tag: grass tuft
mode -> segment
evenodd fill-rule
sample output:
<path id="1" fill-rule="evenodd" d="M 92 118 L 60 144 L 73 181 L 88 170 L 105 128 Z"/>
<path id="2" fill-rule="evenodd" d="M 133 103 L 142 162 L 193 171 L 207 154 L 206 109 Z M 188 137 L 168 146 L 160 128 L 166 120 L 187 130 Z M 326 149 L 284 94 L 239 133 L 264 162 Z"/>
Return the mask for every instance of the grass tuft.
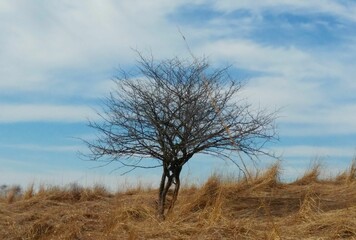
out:
<path id="1" fill-rule="evenodd" d="M 356 156 L 352 161 L 350 166 L 349 169 L 346 170 L 337 176 L 335 181 L 338 183 L 345 183 L 349 184 L 350 183 L 355 182 L 356 178 Z"/>
<path id="2" fill-rule="evenodd" d="M 11 187 L 7 190 L 6 195 L 6 199 L 7 203 L 11 204 L 12 203 L 16 201 L 16 200 L 20 195 L 22 191 L 21 187 L 17 185 Z"/>
<path id="3" fill-rule="evenodd" d="M 196 194 L 193 198 L 189 207 L 191 212 L 194 212 L 205 209 L 209 207 L 215 206 L 219 200 L 221 196 L 221 182 L 218 176 L 216 175 L 212 175 L 202 187 Z"/>
<path id="4" fill-rule="evenodd" d="M 276 187 L 280 182 L 280 171 L 281 173 L 280 167 L 280 163 L 278 162 L 272 165 L 263 172 L 261 173 L 263 174 L 258 174 L 254 180 L 252 182 L 253 187 L 252 188 L 266 187 L 271 188 Z"/>
<path id="5" fill-rule="evenodd" d="M 27 200 L 33 197 L 35 193 L 34 190 L 35 192 L 34 187 L 34 183 L 33 183 L 29 185 L 25 191 L 22 197 L 25 200 Z"/>
<path id="6" fill-rule="evenodd" d="M 319 177 L 321 173 L 321 164 L 318 162 L 314 162 L 310 168 L 310 169 L 307 170 L 301 178 L 297 179 L 294 183 L 298 185 L 308 185 L 311 183 L 315 183 L 319 181 Z"/>

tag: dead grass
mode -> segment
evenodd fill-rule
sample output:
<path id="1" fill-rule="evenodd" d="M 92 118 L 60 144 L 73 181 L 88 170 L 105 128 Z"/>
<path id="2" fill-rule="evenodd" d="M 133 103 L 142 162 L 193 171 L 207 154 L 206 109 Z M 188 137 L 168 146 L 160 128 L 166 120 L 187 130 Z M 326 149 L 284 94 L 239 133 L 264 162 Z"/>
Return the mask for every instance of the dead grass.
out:
<path id="1" fill-rule="evenodd" d="M 356 179 L 356 157 L 355 157 L 352 162 L 349 168 L 340 174 L 336 177 L 336 181 L 342 183 L 351 183 L 355 181 Z"/>
<path id="2" fill-rule="evenodd" d="M 164 222 L 158 221 L 155 212 L 157 191 L 153 189 L 146 189 L 142 187 L 113 194 L 109 192 L 102 185 L 91 188 L 84 188 L 75 184 L 61 188 L 40 186 L 37 191 L 32 184 L 23 193 L 15 189 L 0 197 L 0 239 L 130 239 L 356 239 L 356 192 L 355 161 L 350 168 L 332 180 L 324 181 L 320 178 L 320 166 L 315 166 L 294 183 L 286 184 L 279 181 L 280 168 L 278 164 L 272 166 L 249 181 L 243 180 L 227 181 L 215 174 L 201 187 L 194 186 L 183 188 L 173 212 L 169 214 Z"/>
<path id="3" fill-rule="evenodd" d="M 15 198 L 18 198 L 21 193 L 21 188 L 18 186 L 13 186 L 9 188 L 5 195 L 6 195 L 6 199 L 7 203 L 11 204 L 12 203 L 17 199 Z"/>
<path id="4" fill-rule="evenodd" d="M 33 183 L 31 184 L 30 184 L 24 193 L 22 197 L 25 201 L 26 200 L 32 198 L 34 194 L 34 183 Z"/>
<path id="5" fill-rule="evenodd" d="M 319 178 L 321 174 L 321 164 L 318 162 L 314 162 L 311 166 L 304 174 L 301 178 L 297 179 L 294 183 L 298 185 L 308 185 L 311 183 L 315 183 L 319 181 Z"/>

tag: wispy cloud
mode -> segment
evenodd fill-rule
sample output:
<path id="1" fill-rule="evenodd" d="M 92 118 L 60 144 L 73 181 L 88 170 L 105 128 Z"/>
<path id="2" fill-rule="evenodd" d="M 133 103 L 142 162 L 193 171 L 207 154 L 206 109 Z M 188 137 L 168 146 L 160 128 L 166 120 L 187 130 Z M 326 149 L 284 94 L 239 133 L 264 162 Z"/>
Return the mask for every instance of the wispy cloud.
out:
<path id="1" fill-rule="evenodd" d="M 231 38 L 208 41 L 200 47 L 199 51 L 206 53 L 216 60 L 221 62 L 225 61 L 234 63 L 234 66 L 252 71 L 259 72 L 258 76 L 252 76 L 245 90 L 246 96 L 255 103 L 274 108 L 282 108 L 280 122 L 318 123 L 326 128 L 326 135 L 331 128 L 333 132 L 343 134 L 347 131 L 355 134 L 355 112 L 353 108 L 354 92 L 356 85 L 353 77 L 355 73 L 354 65 L 356 60 L 353 56 L 355 51 L 348 41 L 344 43 L 339 43 L 339 49 L 307 49 L 300 48 L 294 45 L 286 46 L 280 46 L 272 43 L 260 43 L 248 38 Z"/>
<path id="2" fill-rule="evenodd" d="M 297 146 L 286 146 L 279 148 L 274 148 L 277 153 L 280 154 L 285 157 L 303 157 L 307 158 L 316 157 L 322 157 L 320 158 L 327 157 L 347 157 L 351 159 L 354 155 L 356 152 L 356 147 L 343 147 L 321 146 L 299 145 L 295 145 Z"/>
<path id="3" fill-rule="evenodd" d="M 54 145 L 48 145 L 28 144 L 0 144 L 0 148 L 15 149 L 20 150 L 44 152 L 55 152 L 59 153 L 63 152 L 65 153 L 72 152 L 76 152 L 80 151 L 84 152 L 88 149 L 81 145 L 64 145 L 60 146 Z"/>
<path id="4" fill-rule="evenodd" d="M 35 90 L 52 86 L 51 81 L 67 82 L 65 79 L 57 79 L 52 73 L 70 71 L 87 71 L 91 72 L 110 71 L 119 64 L 127 65 L 134 62 L 134 55 L 130 48 L 150 49 L 156 49 L 159 56 L 163 56 L 175 52 L 180 43 L 175 40 L 178 35 L 175 28 L 167 24 L 164 17 L 168 12 L 175 10 L 175 6 L 184 3 L 160 1 L 152 1 L 148 3 L 141 1 L 119 1 L 104 0 L 99 2 L 93 1 L 88 1 L 84 4 L 79 2 L 67 1 L 58 2 L 50 1 L 39 4 L 26 1 L 5 1 L 0 10 L 2 17 L 0 29 L 3 34 L 1 38 L 0 50 L 2 54 L 0 60 L 0 89 L 10 89 L 14 91 L 18 89 Z M 87 79 L 76 79 L 85 85 Z"/>
<path id="5" fill-rule="evenodd" d="M 91 108 L 86 106 L 60 105 L 33 104 L 32 104 L 0 104 L 1 113 L 0 116 L 0 123 L 24 122 L 39 121 L 46 121 L 53 122 L 53 121 L 70 123 L 71 122 L 83 122 L 87 121 L 87 118 L 96 119 L 97 117 L 95 111 Z"/>

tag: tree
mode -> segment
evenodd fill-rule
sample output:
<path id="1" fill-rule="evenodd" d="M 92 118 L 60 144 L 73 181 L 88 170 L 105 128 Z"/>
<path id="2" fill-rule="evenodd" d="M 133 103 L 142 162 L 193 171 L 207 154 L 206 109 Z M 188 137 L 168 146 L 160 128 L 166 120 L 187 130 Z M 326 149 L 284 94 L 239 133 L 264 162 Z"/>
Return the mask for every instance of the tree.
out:
<path id="1" fill-rule="evenodd" d="M 261 110 L 253 110 L 251 106 L 238 98 L 242 85 L 240 81 L 233 81 L 228 73 L 228 68 L 212 69 L 206 59 L 194 59 L 190 61 L 175 58 L 156 62 L 152 57 L 147 58 L 139 54 L 137 65 L 139 74 L 129 74 L 124 71 L 115 79 L 116 87 L 105 101 L 104 110 L 101 115 L 102 121 L 94 122 L 89 122 L 89 126 L 97 130 L 99 134 L 97 139 L 91 142 L 86 142 L 90 150 L 90 159 L 121 163 L 122 166 L 131 167 L 130 171 L 136 168 L 147 168 L 162 167 L 162 176 L 159 187 L 158 206 L 158 213 L 163 219 L 166 211 L 166 197 L 170 187 L 174 188 L 172 198 L 168 210 L 172 209 L 177 198 L 180 187 L 180 175 L 182 168 L 195 154 L 202 153 L 229 159 L 236 163 L 235 159 L 229 158 L 229 152 L 236 151 L 252 158 L 262 154 L 268 154 L 264 149 L 264 145 L 276 136 L 274 125 L 275 115 Z M 153 166 L 145 164 L 147 158 L 155 158 L 159 164 Z"/>

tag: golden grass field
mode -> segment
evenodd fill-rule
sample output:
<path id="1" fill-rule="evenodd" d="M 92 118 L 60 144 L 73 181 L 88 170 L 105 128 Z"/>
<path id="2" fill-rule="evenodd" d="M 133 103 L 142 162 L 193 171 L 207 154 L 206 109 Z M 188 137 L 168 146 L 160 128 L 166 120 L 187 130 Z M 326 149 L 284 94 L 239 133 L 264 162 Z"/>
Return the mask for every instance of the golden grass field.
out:
<path id="1" fill-rule="evenodd" d="M 239 180 L 213 176 L 201 187 L 188 186 L 182 189 L 173 212 L 167 216 L 166 221 L 159 221 L 155 214 L 155 210 L 157 190 L 140 188 L 131 189 L 124 192 L 110 193 L 104 187 L 82 188 L 74 185 L 70 187 L 40 187 L 36 192 L 32 186 L 19 195 L 10 190 L 0 198 L 0 239 L 139 239 L 356 239 L 356 165 L 354 161 L 350 168 L 330 179 L 320 179 L 320 166 L 316 165 L 293 183 L 280 183 L 279 178 L 279 164 L 275 165 L 248 180 Z"/>

